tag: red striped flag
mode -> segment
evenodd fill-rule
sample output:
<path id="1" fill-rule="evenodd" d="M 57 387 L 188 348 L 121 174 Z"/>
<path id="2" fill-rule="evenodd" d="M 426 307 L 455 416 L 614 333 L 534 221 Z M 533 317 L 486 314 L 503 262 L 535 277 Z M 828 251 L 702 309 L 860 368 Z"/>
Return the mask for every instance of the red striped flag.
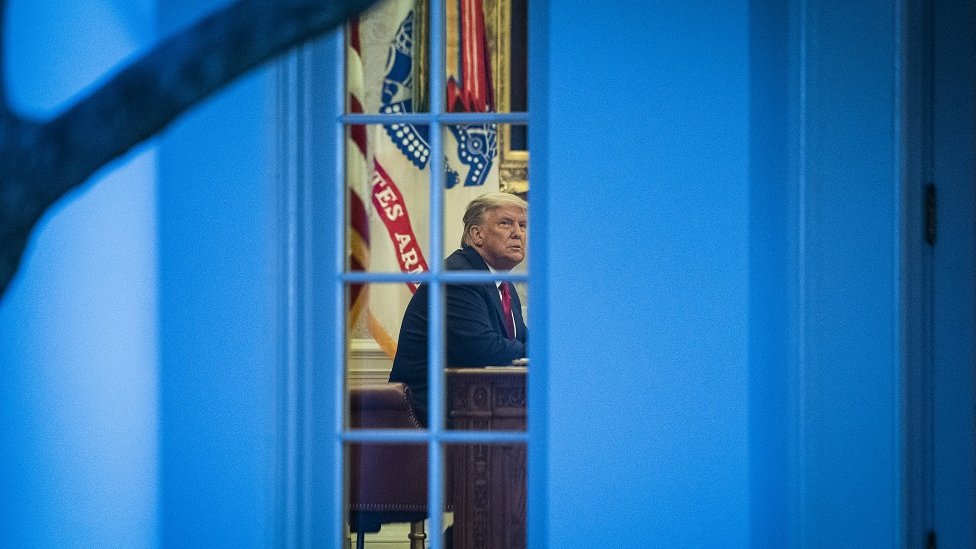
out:
<path id="1" fill-rule="evenodd" d="M 364 197 L 369 183 L 366 127 L 362 125 L 347 126 L 345 150 L 349 230 L 347 248 L 349 270 L 355 272 L 368 270 L 370 242 L 369 225 L 366 204 Z M 364 113 L 363 102 L 364 83 L 358 17 L 353 17 L 349 23 L 347 37 L 347 54 L 346 73 L 347 107 L 349 113 Z M 349 303 L 348 326 L 350 330 L 359 321 L 368 299 L 367 286 L 356 284 L 349 288 Z"/>

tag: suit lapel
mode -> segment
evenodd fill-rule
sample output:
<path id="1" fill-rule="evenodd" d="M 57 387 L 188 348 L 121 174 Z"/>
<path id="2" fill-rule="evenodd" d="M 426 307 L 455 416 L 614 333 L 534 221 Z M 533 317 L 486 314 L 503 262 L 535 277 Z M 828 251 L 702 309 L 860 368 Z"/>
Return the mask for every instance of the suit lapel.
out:
<path id="1" fill-rule="evenodd" d="M 518 293 L 514 284 L 510 284 L 510 287 L 512 299 L 512 309 L 514 317 L 514 321 L 516 326 L 516 339 L 524 342 L 526 337 L 527 329 L 525 325 L 521 310 L 521 302 Z"/>
<path id="2" fill-rule="evenodd" d="M 498 288 L 494 282 L 489 282 L 480 286 L 482 291 L 493 305 L 496 313 L 496 321 L 501 328 L 501 333 L 505 334 L 504 323 L 504 314 Z M 467 246 L 460 249 L 472 267 L 472 270 L 483 271 L 490 271 L 487 264 L 474 248 Z M 513 286 L 509 285 L 513 296 L 513 312 L 515 309 L 515 305 L 519 300 Z M 524 327 L 520 327 L 516 331 L 524 331 Z M 520 319 L 520 312 L 515 316 Z"/>
<path id="3" fill-rule="evenodd" d="M 496 312 L 496 321 L 500 327 L 500 331 L 504 334 L 504 313 L 498 288 L 494 282 L 489 282 L 481 286 L 482 292 L 486 293 Z M 514 284 L 509 283 L 512 299 L 512 308 L 516 330 L 516 339 L 523 342 L 527 331 L 521 312 L 521 301 Z M 478 271 L 489 271 L 487 264 L 474 248 L 467 246 L 461 247 L 461 252 L 471 266 L 471 270 Z"/>
<path id="4" fill-rule="evenodd" d="M 502 334 L 506 333 L 504 326 L 504 314 L 499 291 L 494 282 L 491 282 L 484 285 L 484 291 L 490 294 L 492 304 L 493 302 L 496 313 L 496 320 L 501 329 Z"/>

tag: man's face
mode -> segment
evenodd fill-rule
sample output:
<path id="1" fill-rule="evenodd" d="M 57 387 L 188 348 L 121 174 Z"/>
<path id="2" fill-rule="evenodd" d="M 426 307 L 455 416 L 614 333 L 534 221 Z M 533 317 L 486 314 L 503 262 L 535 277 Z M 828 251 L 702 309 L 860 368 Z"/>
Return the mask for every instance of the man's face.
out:
<path id="1" fill-rule="evenodd" d="M 526 240 L 527 218 L 526 211 L 516 205 L 508 205 L 489 210 L 485 213 L 482 222 L 472 227 L 470 232 L 471 244 L 490 266 L 498 270 L 510 270 L 516 266 L 524 260 L 526 251 Z"/>

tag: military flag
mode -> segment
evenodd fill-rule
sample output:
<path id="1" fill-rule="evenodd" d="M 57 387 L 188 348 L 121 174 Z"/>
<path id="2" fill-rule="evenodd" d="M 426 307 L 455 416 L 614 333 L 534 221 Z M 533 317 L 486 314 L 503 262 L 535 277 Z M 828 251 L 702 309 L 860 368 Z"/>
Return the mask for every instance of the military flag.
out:
<path id="1" fill-rule="evenodd" d="M 376 272 L 420 272 L 428 270 L 431 261 L 443 260 L 429 257 L 430 131 L 438 131 L 425 125 L 397 123 L 369 126 L 353 126 L 347 131 L 346 168 L 349 192 L 349 269 Z M 349 112 L 382 113 L 428 112 L 427 75 L 427 13 L 425 1 L 387 0 L 349 25 L 347 44 L 347 98 Z M 469 201 L 480 194 L 498 190 L 497 130 L 494 124 L 448 125 L 443 135 L 445 161 L 444 188 L 444 253 L 448 253 L 460 245 L 462 212 Z M 448 0 L 446 111 L 491 112 L 494 105 L 482 0 Z M 361 325 L 391 359 L 395 352 L 401 317 L 416 287 L 414 283 L 396 284 L 372 284 L 367 288 L 350 288 L 350 325 Z"/>

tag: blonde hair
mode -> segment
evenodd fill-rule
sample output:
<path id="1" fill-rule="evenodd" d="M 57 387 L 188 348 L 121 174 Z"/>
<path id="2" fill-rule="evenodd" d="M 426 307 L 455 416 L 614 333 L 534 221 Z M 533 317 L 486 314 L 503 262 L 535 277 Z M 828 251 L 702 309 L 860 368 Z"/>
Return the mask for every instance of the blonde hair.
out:
<path id="1" fill-rule="evenodd" d="M 478 225 L 483 222 L 485 215 L 488 211 L 507 206 L 516 206 L 527 212 L 528 206 L 527 202 L 518 196 L 510 193 L 502 192 L 493 192 L 484 194 L 472 200 L 468 205 L 464 214 L 463 219 L 464 227 L 462 237 L 461 245 L 471 245 L 468 240 L 471 227 Z"/>

